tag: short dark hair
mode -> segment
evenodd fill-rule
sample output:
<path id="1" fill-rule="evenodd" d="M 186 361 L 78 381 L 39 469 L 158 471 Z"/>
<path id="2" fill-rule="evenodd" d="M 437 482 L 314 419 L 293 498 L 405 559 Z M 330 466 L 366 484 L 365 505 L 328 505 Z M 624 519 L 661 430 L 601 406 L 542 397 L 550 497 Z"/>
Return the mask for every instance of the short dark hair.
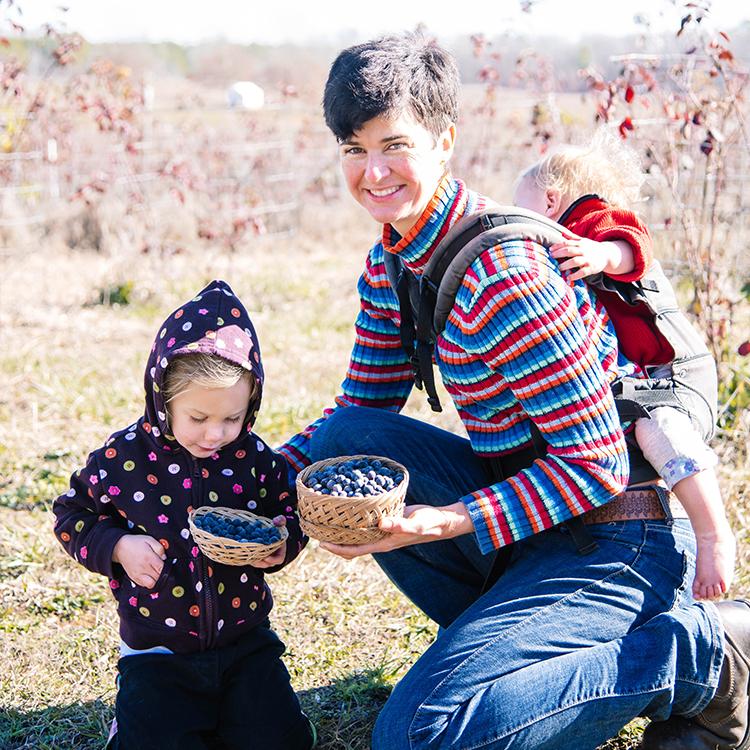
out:
<path id="1" fill-rule="evenodd" d="M 379 116 L 397 116 L 405 111 L 410 112 L 421 125 L 437 138 L 458 116 L 459 74 L 454 57 L 434 40 L 417 31 L 396 35 L 390 35 L 345 49 L 337 57 L 331 67 L 324 91 L 323 106 L 326 123 L 339 142 L 348 139 L 368 121 Z"/>

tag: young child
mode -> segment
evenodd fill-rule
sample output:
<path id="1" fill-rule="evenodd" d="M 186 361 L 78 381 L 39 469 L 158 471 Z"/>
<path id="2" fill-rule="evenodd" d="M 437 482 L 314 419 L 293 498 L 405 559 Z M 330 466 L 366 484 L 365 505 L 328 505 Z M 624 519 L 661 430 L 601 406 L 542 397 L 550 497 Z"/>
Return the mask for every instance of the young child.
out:
<path id="1" fill-rule="evenodd" d="M 263 573 L 277 571 L 296 557 L 306 543 L 295 512 L 296 498 L 288 485 L 285 461 L 251 431 L 260 405 L 264 377 L 257 338 L 246 310 L 227 283 L 215 280 L 166 319 L 153 344 L 145 373 L 146 413 L 132 425 L 113 434 L 72 477 L 70 490 L 54 502 L 55 534 L 69 554 L 88 569 L 107 576 L 118 607 L 121 643 L 116 713 L 111 747 L 122 749 L 223 747 L 229 750 L 256 748 L 307 750 L 314 745 L 314 730 L 300 707 L 281 657 L 285 647 L 270 627 L 268 617 L 273 601 Z M 213 506 L 248 509 L 288 528 L 288 540 L 278 551 L 251 566 L 230 566 L 211 561 L 202 554 L 189 533 L 188 516 L 193 507 Z"/>
<path id="2" fill-rule="evenodd" d="M 521 173 L 516 184 L 514 204 L 549 217 L 577 235 L 550 248 L 551 255 L 561 261 L 560 268 L 572 282 L 600 273 L 624 282 L 635 281 L 643 277 L 652 260 L 652 243 L 647 229 L 634 213 L 624 207 L 638 199 L 644 177 L 635 153 L 620 140 L 601 129 L 588 147 L 563 147 L 549 154 Z M 650 418 L 637 419 L 635 426 L 636 440 L 644 455 L 682 502 L 694 528 L 697 542 L 696 574 L 693 589 L 695 598 L 714 599 L 727 591 L 732 580 L 735 554 L 735 540 L 725 515 L 719 487 L 713 468 L 717 462 L 716 455 L 706 444 L 686 413 L 670 406 L 660 406 L 650 411 Z M 671 379 L 674 351 L 656 326 L 647 310 L 628 308 L 614 294 L 598 293 L 613 321 L 622 353 L 649 373 L 649 377 Z"/>

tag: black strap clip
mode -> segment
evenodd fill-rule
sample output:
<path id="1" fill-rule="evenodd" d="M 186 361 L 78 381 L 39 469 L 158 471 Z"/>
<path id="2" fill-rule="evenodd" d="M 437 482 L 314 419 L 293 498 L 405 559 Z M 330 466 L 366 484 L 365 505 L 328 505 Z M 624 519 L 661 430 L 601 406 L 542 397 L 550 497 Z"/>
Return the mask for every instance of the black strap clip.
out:
<path id="1" fill-rule="evenodd" d="M 570 519 L 564 523 L 579 554 L 586 555 L 593 553 L 599 546 L 597 542 L 586 527 L 581 517 L 577 516 Z"/>
<path id="2" fill-rule="evenodd" d="M 417 356 L 416 352 L 410 356 L 410 362 L 414 379 L 414 383 L 417 389 L 423 390 L 423 380 L 421 374 L 420 364 L 418 354 Z"/>

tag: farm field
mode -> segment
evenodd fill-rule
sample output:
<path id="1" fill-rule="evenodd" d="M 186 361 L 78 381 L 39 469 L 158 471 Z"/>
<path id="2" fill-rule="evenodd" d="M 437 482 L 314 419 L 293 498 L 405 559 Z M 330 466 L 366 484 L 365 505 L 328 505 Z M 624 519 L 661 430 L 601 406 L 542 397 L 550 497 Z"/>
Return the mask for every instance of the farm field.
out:
<path id="1" fill-rule="evenodd" d="M 100 748 L 113 706 L 117 638 L 114 608 L 105 580 L 88 573 L 64 554 L 51 532 L 50 500 L 66 488 L 69 473 L 84 462 L 87 450 L 100 444 L 112 430 L 130 423 L 142 408 L 142 371 L 152 338 L 163 315 L 213 277 L 226 278 L 246 302 L 261 338 L 268 383 L 256 431 L 274 445 L 316 416 L 334 394 L 347 360 L 357 303 L 354 282 L 375 227 L 348 202 L 309 202 L 302 210 L 299 230 L 289 238 L 260 238 L 242 253 L 190 251 L 170 257 L 132 255 L 114 258 L 93 251 L 47 248 L 5 262 L 0 288 L 2 335 L 0 359 L 2 443 L 0 453 L 0 660 L 5 666 L 0 676 L 0 747 L 7 749 Z M 341 561 L 311 544 L 298 562 L 271 579 L 277 605 L 272 620 L 288 647 L 286 660 L 304 705 L 321 729 L 321 749 L 366 749 L 372 722 L 395 681 L 435 637 L 435 627 L 395 590 L 371 560 Z M 722 483 L 738 535 L 741 556 L 734 594 L 750 593 L 747 527 L 749 507 L 747 464 L 739 463 L 742 451 L 728 443 L 723 449 Z M 128 304 L 100 304 L 100 291 L 112 283 L 115 269 L 127 268 Z M 434 416 L 416 393 L 407 412 L 459 431 L 459 422 L 452 410 Z M 607 748 L 632 748 L 639 729 L 634 725 Z"/>
<path id="2" fill-rule="evenodd" d="M 358 303 L 355 284 L 378 228 L 343 192 L 333 139 L 323 126 L 317 95 L 285 100 L 257 112 L 227 110 L 221 90 L 185 78 L 161 81 L 156 89 L 173 97 L 161 107 L 145 107 L 132 70 L 104 65 L 80 78 L 50 77 L 48 111 L 31 112 L 29 90 L 0 98 L 0 244 L 0 614 L 0 750 L 92 750 L 103 747 L 113 712 L 118 641 L 114 602 L 105 579 L 88 573 L 65 554 L 52 533 L 51 501 L 68 487 L 69 476 L 112 432 L 132 423 L 143 411 L 143 369 L 157 326 L 171 310 L 216 277 L 227 280 L 248 307 L 260 340 L 267 383 L 255 431 L 275 446 L 319 416 L 332 401 L 347 366 Z M 750 221 L 750 150 L 745 129 L 747 105 L 730 91 L 731 75 L 722 79 L 724 90 L 701 68 L 704 62 L 661 70 L 664 88 L 646 88 L 638 62 L 608 89 L 636 120 L 618 110 L 608 124 L 630 138 L 648 166 L 647 199 L 637 206 L 653 231 L 655 248 L 688 311 L 711 336 L 720 365 L 720 428 L 715 442 L 721 486 L 739 546 L 732 596 L 750 596 L 750 259 L 746 247 Z M 393 587 L 370 558 L 345 562 L 310 543 L 297 562 L 269 579 L 276 603 L 271 622 L 287 646 L 286 662 L 304 707 L 319 728 L 320 750 L 366 750 L 375 718 L 394 685 L 437 635 L 436 627 Z M 581 93 L 554 94 L 530 73 L 526 86 L 495 84 L 491 75 L 466 86 L 453 173 L 500 203 L 509 203 L 514 177 L 550 143 L 578 140 L 591 133 L 596 104 Z M 464 435 L 454 409 L 431 413 L 422 393 L 414 390 L 404 412 Z M 644 721 L 636 720 L 599 750 L 636 750 Z M 674 101 L 678 80 L 685 100 Z M 443 405 L 451 402 L 439 385 Z"/>

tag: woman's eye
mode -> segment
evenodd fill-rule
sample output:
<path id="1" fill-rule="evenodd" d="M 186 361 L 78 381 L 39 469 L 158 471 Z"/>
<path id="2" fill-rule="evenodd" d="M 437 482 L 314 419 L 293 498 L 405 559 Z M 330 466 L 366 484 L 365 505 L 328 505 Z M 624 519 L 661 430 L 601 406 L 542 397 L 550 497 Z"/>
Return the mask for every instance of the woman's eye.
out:
<path id="1" fill-rule="evenodd" d="M 200 418 L 192 416 L 191 419 L 194 423 L 198 423 L 199 424 L 205 422 L 206 417 L 202 417 Z"/>
<path id="2" fill-rule="evenodd" d="M 395 142 L 388 145 L 388 149 L 386 150 L 401 150 L 408 147 L 408 144 L 404 142 Z"/>
<path id="3" fill-rule="evenodd" d="M 231 417 L 226 419 L 231 423 L 235 423 L 239 422 L 242 418 L 241 416 L 237 416 L 235 417 Z"/>
<path id="4" fill-rule="evenodd" d="M 352 147 L 347 147 L 343 150 L 344 155 L 359 155 L 365 152 L 363 150 L 361 147 L 351 146 Z"/>

